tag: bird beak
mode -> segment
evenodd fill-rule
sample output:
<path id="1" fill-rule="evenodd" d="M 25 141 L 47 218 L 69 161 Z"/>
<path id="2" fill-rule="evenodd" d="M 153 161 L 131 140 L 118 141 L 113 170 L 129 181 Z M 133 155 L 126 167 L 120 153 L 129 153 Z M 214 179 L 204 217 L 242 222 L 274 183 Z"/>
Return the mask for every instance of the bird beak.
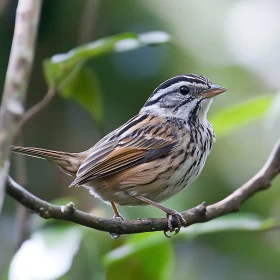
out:
<path id="1" fill-rule="evenodd" d="M 205 98 L 211 98 L 224 92 L 228 90 L 227 89 L 223 87 L 215 85 L 211 85 L 210 88 L 204 91 L 203 94 Z"/>

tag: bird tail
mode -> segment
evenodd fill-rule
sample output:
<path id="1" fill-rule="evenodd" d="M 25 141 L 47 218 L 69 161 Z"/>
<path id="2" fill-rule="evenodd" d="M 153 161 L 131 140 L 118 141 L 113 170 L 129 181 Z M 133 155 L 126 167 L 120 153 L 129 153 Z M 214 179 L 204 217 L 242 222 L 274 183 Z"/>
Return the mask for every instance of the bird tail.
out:
<path id="1" fill-rule="evenodd" d="M 83 159 L 81 158 L 81 154 L 77 153 L 70 153 L 57 151 L 49 150 L 38 148 L 31 147 L 11 146 L 11 151 L 24 155 L 45 159 L 55 164 L 63 171 L 67 174 L 72 176 L 76 176 L 77 171 Z"/>

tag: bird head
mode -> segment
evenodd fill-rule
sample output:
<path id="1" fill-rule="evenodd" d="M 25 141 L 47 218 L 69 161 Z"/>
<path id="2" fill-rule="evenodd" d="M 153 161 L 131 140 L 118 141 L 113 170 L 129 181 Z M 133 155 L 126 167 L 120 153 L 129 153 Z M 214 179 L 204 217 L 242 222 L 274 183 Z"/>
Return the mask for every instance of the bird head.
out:
<path id="1" fill-rule="evenodd" d="M 194 74 L 183 75 L 177 76 L 167 80 L 158 86 L 142 108 L 141 113 L 146 112 L 152 114 L 169 117 L 175 117 L 185 119 L 193 118 L 195 120 L 202 120 L 206 119 L 207 113 L 214 97 L 215 96 L 226 91 L 227 89 L 223 87 L 212 84 L 206 77 Z"/>

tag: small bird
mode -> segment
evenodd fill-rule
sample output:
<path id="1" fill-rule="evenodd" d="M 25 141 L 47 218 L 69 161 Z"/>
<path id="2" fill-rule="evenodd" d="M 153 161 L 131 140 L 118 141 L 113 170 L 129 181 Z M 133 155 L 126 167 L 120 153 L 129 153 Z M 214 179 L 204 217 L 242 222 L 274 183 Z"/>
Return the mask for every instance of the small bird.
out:
<path id="1" fill-rule="evenodd" d="M 115 204 L 130 206 L 151 205 L 160 209 L 166 213 L 168 218 L 168 231 L 177 233 L 187 223 L 180 213 L 159 203 L 176 194 L 195 180 L 201 172 L 215 140 L 215 135 L 211 125 L 207 120 L 207 112 L 215 96 L 226 91 L 228 89 L 213 84 L 204 76 L 193 74 L 186 74 L 171 78 L 162 83 L 155 89 L 138 114 L 120 127 L 107 135 L 87 151 L 76 153 L 69 153 L 38 148 L 13 146 L 10 150 L 21 154 L 46 159 L 55 164 L 65 173 L 76 178 L 69 187 L 82 186 L 89 189 L 90 193 L 112 206 L 115 218 L 123 219 Z M 172 226 L 176 220 L 176 227 Z"/>

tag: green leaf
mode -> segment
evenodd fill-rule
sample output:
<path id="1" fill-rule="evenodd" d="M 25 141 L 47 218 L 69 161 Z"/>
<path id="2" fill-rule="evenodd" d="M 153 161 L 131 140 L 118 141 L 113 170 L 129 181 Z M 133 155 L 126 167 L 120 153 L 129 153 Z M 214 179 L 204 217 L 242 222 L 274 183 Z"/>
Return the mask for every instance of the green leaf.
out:
<path id="1" fill-rule="evenodd" d="M 97 123 L 102 125 L 103 115 L 101 95 L 101 92 L 98 81 L 94 73 L 89 67 L 78 68 L 77 74 L 73 75 L 72 79 L 67 79 L 67 81 L 61 89 L 62 95 L 67 98 L 72 98 L 75 100 L 90 113 L 97 122 Z"/>
<path id="2" fill-rule="evenodd" d="M 189 227 L 182 229 L 180 233 L 182 233 L 182 237 L 193 238 L 199 235 L 212 233 L 232 231 L 244 231 L 248 232 L 253 231 L 251 232 L 267 230 L 276 226 L 276 222 L 272 219 L 265 219 L 258 216 L 254 214 L 246 213 L 241 214 L 233 214 L 226 216 L 221 217 L 208 222 L 207 223 L 195 224 Z"/>
<path id="3" fill-rule="evenodd" d="M 73 259 L 79 249 L 82 235 L 80 229 L 75 226 L 70 226 L 60 225 L 62 226 L 49 227 L 41 229 L 32 234 L 31 238 L 25 241 L 12 259 L 9 270 L 9 280 L 24 279 L 35 279 L 39 280 L 56 279 L 65 274 L 71 267 Z"/>
<path id="4" fill-rule="evenodd" d="M 146 250 L 142 250 L 137 254 L 137 258 L 142 265 L 145 269 L 146 275 L 149 275 L 153 279 L 167 280 L 172 279 L 172 277 L 174 266 L 174 262 L 175 258 L 173 248 L 171 242 L 166 242 L 161 244 L 156 244 L 153 246 L 146 248 Z"/>
<path id="5" fill-rule="evenodd" d="M 259 231 L 266 230 L 272 228 L 276 225 L 275 221 L 270 219 L 264 219 L 252 214 L 246 213 L 240 214 L 234 214 L 218 218 L 213 220 L 206 223 L 196 224 L 186 228 L 182 229 L 180 233 L 172 238 L 184 238 L 190 240 L 199 235 L 219 232 L 232 231 Z M 131 238 L 127 239 L 126 243 L 120 247 L 108 253 L 104 258 L 104 262 L 107 266 L 113 264 L 113 263 L 122 261 L 134 255 L 143 250 L 147 250 L 149 248 L 153 246 L 165 244 L 165 243 L 170 241 L 165 238 L 162 232 L 158 232 L 154 233 L 149 233 L 141 234 L 140 237 L 136 236 L 132 236 Z"/>
<path id="6" fill-rule="evenodd" d="M 229 108 L 223 110 L 210 117 L 210 121 L 214 129 L 216 134 L 220 137 L 220 136 L 224 136 L 237 129 L 259 119 L 263 117 L 271 105 L 274 98 L 271 94 L 267 96 L 263 96 Z"/>
<path id="7" fill-rule="evenodd" d="M 159 233 L 157 232 L 155 233 L 145 233 L 133 236 L 127 239 L 127 244 L 124 245 L 114 250 L 107 254 L 104 258 L 104 262 L 107 266 L 108 265 L 116 261 L 119 261 L 124 259 L 140 251 L 150 247 L 156 244 L 164 244 L 167 240 L 163 238 L 159 238 Z"/>
<path id="8" fill-rule="evenodd" d="M 78 47 L 64 54 L 59 54 L 55 55 L 50 59 L 46 59 L 43 65 L 45 77 L 47 82 L 50 87 L 54 87 L 57 89 L 63 88 L 63 85 L 67 80 L 75 75 L 87 60 L 112 52 L 123 52 L 132 50 L 147 45 L 151 46 L 168 42 L 170 38 L 169 34 L 159 31 L 150 32 L 141 34 L 131 33 L 125 33 L 101 39 Z"/>
<path id="9" fill-rule="evenodd" d="M 108 272 L 107 279 L 131 279 L 131 275 L 134 275 L 132 279 L 138 279 L 165 280 L 172 279 L 172 275 L 174 267 L 174 254 L 172 244 L 163 237 L 161 238 L 162 242 L 158 242 L 159 238 L 158 234 L 143 233 L 143 234 L 133 236 L 128 243 L 133 246 L 129 248 L 125 245 L 121 247 L 124 253 L 131 248 L 132 250 L 126 257 L 122 258 L 115 256 L 114 261 L 108 258 L 104 261 L 108 266 Z M 118 249 L 114 250 L 118 255 Z M 126 268 L 124 272 L 124 267 Z"/>
<path id="10" fill-rule="evenodd" d="M 97 80 L 92 70 L 84 66 L 87 61 L 102 55 L 112 52 L 124 52 L 139 48 L 143 46 L 151 46 L 168 42 L 169 40 L 169 36 L 166 32 L 155 31 L 141 34 L 131 33 L 125 33 L 101 39 L 78 47 L 64 54 L 59 54 L 55 55 L 50 59 L 46 59 L 43 64 L 45 78 L 49 86 L 54 88 L 60 92 L 64 98 L 72 98 L 82 105 L 87 111 L 89 111 L 100 127 L 102 127 L 103 115 L 101 100 L 101 91 Z"/>
<path id="11" fill-rule="evenodd" d="M 265 126 L 269 129 L 271 130 L 278 126 L 277 125 L 280 119 L 280 92 L 278 92 L 273 100 L 273 102 L 268 111 L 266 115 L 265 122 Z"/>

